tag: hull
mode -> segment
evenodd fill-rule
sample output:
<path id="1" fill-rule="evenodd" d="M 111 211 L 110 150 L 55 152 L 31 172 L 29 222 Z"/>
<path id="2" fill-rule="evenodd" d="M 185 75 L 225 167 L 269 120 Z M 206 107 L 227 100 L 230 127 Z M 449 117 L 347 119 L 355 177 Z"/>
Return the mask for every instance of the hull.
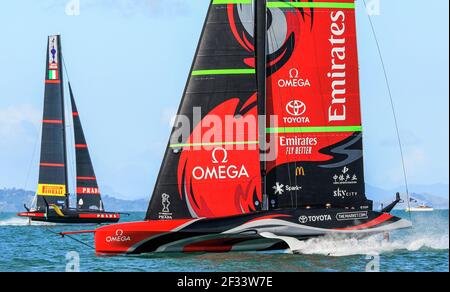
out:
<path id="1" fill-rule="evenodd" d="M 45 212 L 23 212 L 18 214 L 19 217 L 23 217 L 28 218 L 32 221 L 37 222 L 60 223 L 61 224 L 96 224 L 115 223 L 119 222 L 121 216 L 117 213 L 97 212 L 81 212 L 73 210 L 63 210 L 64 216 L 60 216 L 55 212 L 43 213 Z"/>
<path id="2" fill-rule="evenodd" d="M 123 254 L 136 254 L 160 252 L 217 252 L 281 250 L 289 248 L 294 241 L 329 235 L 364 236 L 412 227 L 410 222 L 389 214 L 370 211 L 353 211 L 341 209 L 323 209 L 319 210 L 294 210 L 270 211 L 224 218 L 159 221 L 148 221 L 110 225 L 95 230 L 95 244 L 97 253 L 106 255 Z"/>

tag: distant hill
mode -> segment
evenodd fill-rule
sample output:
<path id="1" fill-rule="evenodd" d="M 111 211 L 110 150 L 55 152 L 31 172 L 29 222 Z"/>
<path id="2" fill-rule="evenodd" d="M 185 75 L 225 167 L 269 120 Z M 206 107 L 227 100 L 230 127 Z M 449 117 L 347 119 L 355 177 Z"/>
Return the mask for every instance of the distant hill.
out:
<path id="1" fill-rule="evenodd" d="M 421 202 L 429 203 L 436 209 L 449 209 L 449 185 L 413 186 L 411 188 L 411 196 Z M 15 212 L 22 211 L 24 204 L 30 204 L 35 194 L 34 192 L 17 189 L 0 189 L 0 212 Z M 119 199 L 112 196 L 103 195 L 104 205 L 108 211 L 125 212 L 145 212 L 148 205 L 148 199 L 130 200 Z M 369 199 L 374 200 L 374 205 L 376 210 L 382 204 L 388 204 L 394 200 L 397 191 L 404 193 L 403 189 L 386 190 L 369 185 L 367 186 L 366 192 Z M 399 205 L 398 208 L 404 209 L 407 205 Z"/>
<path id="2" fill-rule="evenodd" d="M 27 191 L 19 189 L 0 189 L 0 212 L 17 212 L 25 210 L 23 206 L 25 204 L 29 205 L 32 201 L 35 193 L 31 191 Z M 148 205 L 148 201 L 143 199 L 137 200 L 124 200 L 112 197 L 107 195 L 102 196 L 105 208 L 109 211 L 122 212 L 145 212 Z"/>

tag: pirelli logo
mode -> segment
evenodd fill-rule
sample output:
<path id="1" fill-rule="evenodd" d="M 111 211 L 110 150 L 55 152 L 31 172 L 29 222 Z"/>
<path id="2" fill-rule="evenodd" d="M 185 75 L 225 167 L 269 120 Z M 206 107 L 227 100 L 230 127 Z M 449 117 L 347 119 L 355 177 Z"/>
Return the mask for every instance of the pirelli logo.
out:
<path id="1" fill-rule="evenodd" d="M 297 167 L 296 170 L 296 175 L 297 177 L 301 176 L 305 176 L 305 169 L 302 167 Z"/>
<path id="2" fill-rule="evenodd" d="M 38 190 L 37 194 L 41 196 L 53 196 L 62 197 L 66 196 L 66 186 L 64 185 L 57 185 L 43 184 L 39 184 L 38 186 Z"/>

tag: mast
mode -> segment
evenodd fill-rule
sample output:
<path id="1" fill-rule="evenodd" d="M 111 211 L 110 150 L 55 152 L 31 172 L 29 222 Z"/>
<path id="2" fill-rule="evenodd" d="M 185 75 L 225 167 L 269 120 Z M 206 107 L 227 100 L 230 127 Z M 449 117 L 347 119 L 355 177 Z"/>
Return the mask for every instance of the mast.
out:
<path id="1" fill-rule="evenodd" d="M 64 81 L 63 77 L 64 73 L 64 62 L 62 52 L 61 37 L 62 36 L 58 35 L 58 49 L 60 57 L 61 67 L 61 74 L 60 78 L 61 82 L 61 89 L 62 107 L 63 129 L 63 134 L 64 156 L 64 160 L 66 167 L 65 166 L 66 186 L 66 208 L 70 209 L 70 197 L 69 199 L 70 194 L 68 168 L 67 146 L 66 127 L 66 122 L 65 124 L 66 118 L 65 106 L 64 89 Z"/>
<path id="2" fill-rule="evenodd" d="M 262 210 L 268 210 L 269 207 L 266 189 L 267 180 L 266 179 L 267 175 L 266 156 L 266 127 L 267 123 L 266 108 L 266 82 L 267 42 L 267 6 L 266 4 L 267 0 L 256 0 L 255 7 L 255 32 L 256 46 L 255 45 L 256 60 L 257 96 L 258 102 L 259 128 L 259 142 L 261 154 L 261 173 L 263 204 Z"/>

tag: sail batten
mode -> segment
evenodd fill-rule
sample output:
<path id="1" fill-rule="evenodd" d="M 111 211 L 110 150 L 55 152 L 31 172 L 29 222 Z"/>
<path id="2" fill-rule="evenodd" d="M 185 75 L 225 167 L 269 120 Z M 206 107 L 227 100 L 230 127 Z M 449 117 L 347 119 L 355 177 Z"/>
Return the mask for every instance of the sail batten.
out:
<path id="1" fill-rule="evenodd" d="M 355 9 L 355 6 L 356 7 L 354 2 L 320 2 L 297 2 L 275 1 L 271 1 L 269 0 L 267 3 L 267 7 L 270 8 L 330 8 L 351 9 Z"/>

